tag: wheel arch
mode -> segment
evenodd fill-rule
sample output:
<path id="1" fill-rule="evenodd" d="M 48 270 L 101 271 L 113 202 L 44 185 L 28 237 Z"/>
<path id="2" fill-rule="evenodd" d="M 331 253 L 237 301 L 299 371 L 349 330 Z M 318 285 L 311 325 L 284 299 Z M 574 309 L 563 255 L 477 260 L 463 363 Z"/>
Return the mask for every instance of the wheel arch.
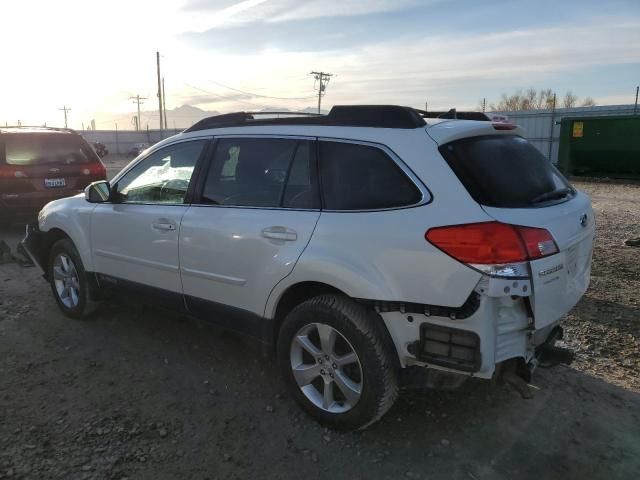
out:
<path id="1" fill-rule="evenodd" d="M 47 268 L 52 247 L 58 241 L 62 239 L 68 239 L 73 241 L 66 232 L 59 228 L 52 228 L 46 232 L 42 232 L 42 240 L 37 251 L 32 253 L 37 257 L 38 262 L 42 267 L 44 271 L 44 275 L 48 280 L 48 273 Z"/>
<path id="2" fill-rule="evenodd" d="M 372 319 L 377 323 L 383 334 L 387 348 L 393 353 L 392 357 L 397 368 L 400 368 L 400 363 L 398 359 L 398 352 L 390 333 L 382 317 L 372 308 L 368 305 L 352 297 L 340 289 L 327 283 L 312 281 L 302 281 L 289 286 L 280 294 L 275 303 L 272 317 L 273 321 L 273 345 L 276 345 L 278 336 L 282 325 L 288 313 L 292 311 L 296 306 L 312 298 L 322 295 L 326 295 L 330 294 L 343 296 L 362 305 L 363 308 L 370 309 Z"/>

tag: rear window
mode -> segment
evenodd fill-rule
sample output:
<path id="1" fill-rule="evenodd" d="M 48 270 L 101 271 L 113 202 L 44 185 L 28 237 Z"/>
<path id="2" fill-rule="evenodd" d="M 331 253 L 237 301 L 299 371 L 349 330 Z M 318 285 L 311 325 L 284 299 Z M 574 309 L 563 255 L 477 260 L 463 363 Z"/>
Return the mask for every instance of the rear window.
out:
<path id="1" fill-rule="evenodd" d="M 466 138 L 441 146 L 440 152 L 474 200 L 485 206 L 503 208 L 522 208 L 559 203 L 573 196 L 575 192 L 564 177 L 555 166 L 524 138 L 510 135 L 495 135 Z"/>
<path id="2" fill-rule="evenodd" d="M 0 150 L 0 158 L 4 158 L 6 164 L 23 166 L 60 164 L 65 165 L 90 163 L 96 160 L 96 155 L 88 144 L 78 135 L 55 133 L 22 133 L 18 134 L 3 134 L 0 138 Z"/>

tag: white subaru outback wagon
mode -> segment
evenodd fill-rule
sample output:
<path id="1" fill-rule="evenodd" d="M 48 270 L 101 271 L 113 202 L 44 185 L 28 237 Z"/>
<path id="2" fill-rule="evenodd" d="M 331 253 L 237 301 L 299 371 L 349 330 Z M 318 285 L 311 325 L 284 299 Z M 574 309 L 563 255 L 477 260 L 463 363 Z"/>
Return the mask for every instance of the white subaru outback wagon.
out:
<path id="1" fill-rule="evenodd" d="M 40 212 L 37 224 L 29 225 L 23 245 L 44 271 L 60 309 L 71 318 L 84 317 L 109 289 L 142 294 L 157 303 L 253 336 L 274 348 L 285 378 L 301 407 L 325 424 L 340 428 L 363 428 L 380 418 L 396 400 L 402 372 L 420 370 L 489 379 L 506 370 L 525 379 L 546 354 L 567 361 L 568 352 L 553 345 L 562 333 L 559 322 L 587 291 L 595 223 L 589 197 L 573 188 L 552 164 L 522 137 L 522 130 L 510 124 L 458 119 L 454 109 L 440 119 L 404 106 L 343 106 L 317 117 L 261 118 L 244 112 L 208 118 L 147 150 L 109 182 L 95 182 L 81 195 L 51 202 Z"/>

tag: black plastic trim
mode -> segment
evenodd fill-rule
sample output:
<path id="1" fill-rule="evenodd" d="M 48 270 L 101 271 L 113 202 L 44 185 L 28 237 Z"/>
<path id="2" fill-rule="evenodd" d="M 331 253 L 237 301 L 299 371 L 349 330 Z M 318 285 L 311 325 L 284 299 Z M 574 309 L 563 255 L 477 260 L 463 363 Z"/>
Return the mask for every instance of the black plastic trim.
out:
<path id="1" fill-rule="evenodd" d="M 239 112 L 209 117 L 199 121 L 184 131 L 185 133 L 215 128 L 262 125 L 312 125 L 337 126 L 412 129 L 423 127 L 426 123 L 420 114 L 413 108 L 404 106 L 388 105 L 354 105 L 350 106 L 334 106 L 327 115 L 281 118 L 257 119 L 249 112 Z"/>
<path id="2" fill-rule="evenodd" d="M 429 316 L 447 317 L 454 320 L 459 319 L 466 319 L 475 313 L 480 306 L 480 295 L 474 291 L 469 296 L 463 305 L 459 307 L 450 307 L 417 303 L 393 301 L 385 301 L 361 299 L 357 299 L 357 301 L 370 305 L 379 313 L 394 312 L 421 314 Z"/>
<path id="3" fill-rule="evenodd" d="M 175 292 L 124 279 L 110 275 L 100 273 L 96 273 L 95 276 L 101 289 L 111 290 L 115 290 L 125 297 L 142 297 L 148 300 L 155 305 L 172 310 L 178 311 L 182 311 L 186 310 L 182 293 Z"/>
<path id="4" fill-rule="evenodd" d="M 274 321 L 246 310 L 192 296 L 170 291 L 109 275 L 98 273 L 87 272 L 87 277 L 92 277 L 96 279 L 100 289 L 116 291 L 127 297 L 143 298 L 154 305 L 171 310 L 184 313 L 196 318 L 213 323 L 221 327 L 241 333 L 257 339 L 266 344 L 271 344 L 275 343 L 274 328 Z"/>
<path id="5" fill-rule="evenodd" d="M 267 344 L 273 344 L 275 340 L 274 335 L 274 324 L 273 320 L 263 317 L 247 310 L 208 300 L 196 297 L 185 295 L 185 301 L 188 311 L 194 316 L 203 320 L 210 321 L 220 326 L 255 338 Z"/>

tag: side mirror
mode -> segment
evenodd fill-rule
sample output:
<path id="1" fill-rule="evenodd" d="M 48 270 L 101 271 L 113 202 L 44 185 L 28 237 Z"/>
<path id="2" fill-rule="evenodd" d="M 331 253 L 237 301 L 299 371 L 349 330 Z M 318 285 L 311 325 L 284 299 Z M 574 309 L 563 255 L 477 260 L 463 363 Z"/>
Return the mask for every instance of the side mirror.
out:
<path id="1" fill-rule="evenodd" d="M 104 203 L 109 201 L 111 196 L 111 189 L 109 183 L 106 181 L 97 181 L 93 182 L 86 187 L 84 191 L 85 195 L 85 200 L 91 203 Z"/>

